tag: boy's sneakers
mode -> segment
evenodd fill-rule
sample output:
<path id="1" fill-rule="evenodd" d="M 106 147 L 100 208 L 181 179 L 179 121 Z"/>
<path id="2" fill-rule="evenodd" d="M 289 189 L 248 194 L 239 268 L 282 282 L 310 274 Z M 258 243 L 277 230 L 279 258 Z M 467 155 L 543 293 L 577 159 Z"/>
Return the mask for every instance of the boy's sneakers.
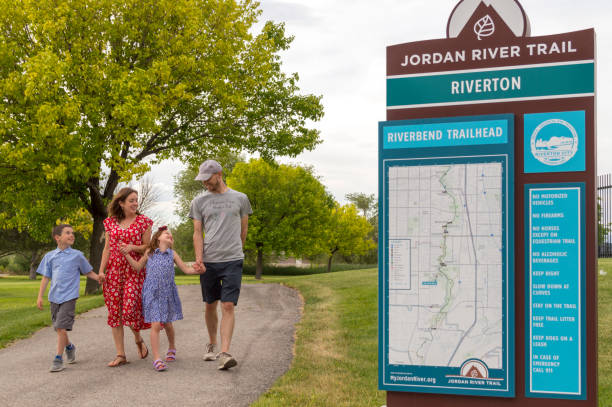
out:
<path id="1" fill-rule="evenodd" d="M 58 372 L 64 370 L 63 362 L 61 356 L 56 356 L 53 360 L 52 365 L 50 369 L 50 372 Z"/>
<path id="2" fill-rule="evenodd" d="M 76 352 L 76 348 L 74 344 L 70 344 L 69 346 L 66 346 L 65 350 L 67 359 L 67 363 L 70 364 L 75 363 Z"/>
<path id="3" fill-rule="evenodd" d="M 203 360 L 208 361 L 212 361 L 217 359 L 218 355 L 215 344 L 207 343 L 206 346 L 206 350 L 204 355 L 203 356 Z"/>
<path id="4" fill-rule="evenodd" d="M 221 370 L 226 370 L 237 365 L 237 361 L 230 354 L 225 352 L 221 352 L 219 355 L 219 362 L 218 369 Z"/>

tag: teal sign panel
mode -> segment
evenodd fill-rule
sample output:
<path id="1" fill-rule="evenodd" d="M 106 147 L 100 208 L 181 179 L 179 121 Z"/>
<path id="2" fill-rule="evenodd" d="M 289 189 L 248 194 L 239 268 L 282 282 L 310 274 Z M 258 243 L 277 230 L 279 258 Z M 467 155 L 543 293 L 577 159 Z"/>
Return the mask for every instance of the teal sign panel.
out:
<path id="1" fill-rule="evenodd" d="M 388 126 L 384 127 L 383 141 L 385 149 L 425 148 L 430 147 L 448 147 L 462 145 L 506 144 L 508 140 L 508 126 L 506 120 L 485 120 L 474 122 L 450 122 Z"/>
<path id="2" fill-rule="evenodd" d="M 586 140 L 585 111 L 570 111 L 568 112 L 559 112 L 528 114 L 524 114 L 524 173 L 573 172 L 586 171 Z"/>
<path id="3" fill-rule="evenodd" d="M 583 183 L 570 184 L 525 185 L 527 211 L 526 228 L 527 253 L 526 276 L 527 287 L 526 306 L 527 314 L 526 325 L 526 397 L 586 399 L 586 306 L 585 291 L 586 287 L 585 248 L 585 187 Z"/>
<path id="4" fill-rule="evenodd" d="M 514 340 L 514 115 L 494 115 L 380 122 L 379 127 L 379 229 L 382 235 L 379 250 L 379 386 L 381 390 L 481 396 L 515 397 Z"/>
<path id="5" fill-rule="evenodd" d="M 475 103 L 482 101 L 524 100 L 566 95 L 594 95 L 595 62 L 573 63 L 565 65 L 538 66 L 517 68 L 481 70 L 429 75 L 410 75 L 387 78 L 387 108 L 413 107 L 442 104 Z"/>

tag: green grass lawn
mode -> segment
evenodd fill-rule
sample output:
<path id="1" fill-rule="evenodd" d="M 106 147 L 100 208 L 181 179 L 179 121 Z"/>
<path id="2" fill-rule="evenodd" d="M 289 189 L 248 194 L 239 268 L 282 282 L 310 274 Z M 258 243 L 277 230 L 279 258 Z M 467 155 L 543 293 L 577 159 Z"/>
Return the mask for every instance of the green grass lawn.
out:
<path id="1" fill-rule="evenodd" d="M 15 340 L 28 337 L 40 328 L 51 324 L 49 306 L 46 293 L 44 299 L 44 311 L 39 310 L 36 306 L 36 302 L 40 283 L 40 276 L 36 281 L 30 280 L 26 277 L 1 277 L 0 282 L 0 348 L 4 347 L 11 342 Z M 86 277 L 81 277 L 81 298 L 77 301 L 76 312 L 80 313 L 103 305 L 104 301 L 101 295 L 83 297 Z"/>
<path id="2" fill-rule="evenodd" d="M 598 384 L 599 406 L 612 406 L 612 259 L 599 259 L 599 269 L 605 271 L 608 275 L 598 277 Z"/>
<path id="3" fill-rule="evenodd" d="M 40 311 L 36 306 L 36 301 L 41 280 L 40 275 L 36 281 L 30 280 L 26 277 L 13 276 L 9 277 L 0 277 L 0 349 L 6 346 L 12 341 L 28 337 L 37 330 L 51 324 L 50 317 L 49 304 L 47 298 L 49 286 L 44 298 L 44 310 Z M 101 294 L 89 296 L 84 296 L 86 277 L 81 277 L 80 293 L 81 297 L 77 300 L 76 313 L 82 313 L 105 304 Z M 176 280 L 177 284 L 199 284 L 199 276 L 177 276 Z"/>
<path id="4" fill-rule="evenodd" d="M 385 394 L 377 389 L 377 270 L 370 269 L 301 276 L 264 276 L 264 283 L 280 283 L 298 289 L 305 300 L 303 316 L 298 326 L 295 358 L 289 371 L 275 383 L 272 389 L 265 394 L 253 405 L 257 407 L 297 405 L 302 406 L 379 406 L 385 404 Z M 50 323 L 48 304 L 42 312 L 36 308 L 35 303 L 40 281 L 33 281 L 20 277 L 0 278 L 0 348 L 14 340 L 29 336 L 32 332 Z M 599 406 L 612 406 L 612 259 L 599 261 L 599 268 L 607 272 L 606 276 L 598 276 L 599 358 Z M 96 295 L 81 298 L 77 303 L 77 312 L 83 312 L 94 307 L 103 305 L 102 296 Z M 178 284 L 197 284 L 198 276 L 179 276 L 176 280 Z M 256 283 L 252 276 L 244 276 L 245 283 Z"/>
<path id="5" fill-rule="evenodd" d="M 297 331 L 296 353 L 291 369 L 265 394 L 253 406 L 337 406 L 380 406 L 385 404 L 385 393 L 377 390 L 377 269 L 338 272 L 306 276 L 264 277 L 264 283 L 277 282 L 298 289 L 305 299 L 304 312 Z M 253 277 L 245 277 L 246 282 L 254 282 Z"/>

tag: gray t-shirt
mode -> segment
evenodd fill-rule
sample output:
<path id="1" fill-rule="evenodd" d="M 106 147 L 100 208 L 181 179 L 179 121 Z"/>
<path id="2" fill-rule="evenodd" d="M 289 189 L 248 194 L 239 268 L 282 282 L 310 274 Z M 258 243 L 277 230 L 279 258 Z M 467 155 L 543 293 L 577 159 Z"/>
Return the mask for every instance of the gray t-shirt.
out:
<path id="1" fill-rule="evenodd" d="M 202 222 L 204 231 L 204 247 L 203 262 L 224 262 L 243 259 L 244 255 L 240 236 L 241 230 L 241 220 L 243 216 L 252 214 L 251 206 L 247 196 L 243 193 L 228 188 L 224 193 L 213 193 L 206 191 L 195 198 L 191 204 L 189 217 Z"/>

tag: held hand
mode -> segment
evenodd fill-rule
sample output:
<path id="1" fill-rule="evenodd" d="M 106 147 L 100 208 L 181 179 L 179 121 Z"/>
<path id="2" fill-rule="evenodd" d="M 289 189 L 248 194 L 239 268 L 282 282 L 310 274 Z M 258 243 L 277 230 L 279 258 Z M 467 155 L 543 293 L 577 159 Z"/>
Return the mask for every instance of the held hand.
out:
<path id="1" fill-rule="evenodd" d="M 39 310 L 43 310 L 43 299 L 40 297 L 38 297 L 36 305 Z"/>
<path id="2" fill-rule="evenodd" d="M 120 252 L 124 255 L 128 255 L 129 252 L 132 251 L 132 245 L 121 243 L 119 248 Z"/>
<path id="3" fill-rule="evenodd" d="M 197 261 L 193 264 L 193 268 L 196 274 L 204 274 L 206 271 L 206 269 L 204 265 L 201 261 Z"/>
<path id="4" fill-rule="evenodd" d="M 104 284 L 105 280 L 105 276 L 104 272 L 98 272 L 100 273 L 96 276 L 98 276 L 97 280 L 98 279 L 99 284 Z"/>
<path id="5" fill-rule="evenodd" d="M 204 265 L 200 265 L 198 264 L 196 269 L 195 264 L 194 267 L 195 274 L 204 274 L 206 271 L 206 269 Z"/>

